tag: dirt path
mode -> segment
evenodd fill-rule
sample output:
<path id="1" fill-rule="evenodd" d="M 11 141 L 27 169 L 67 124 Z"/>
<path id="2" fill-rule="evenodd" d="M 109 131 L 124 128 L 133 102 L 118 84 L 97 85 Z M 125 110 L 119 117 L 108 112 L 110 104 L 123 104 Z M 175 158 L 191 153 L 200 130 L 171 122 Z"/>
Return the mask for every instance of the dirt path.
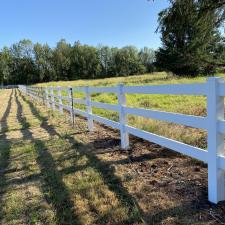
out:
<path id="1" fill-rule="evenodd" d="M 86 126 L 86 121 L 77 117 L 75 128 L 72 128 L 70 123 L 65 117 L 50 111 L 44 106 L 36 104 L 16 90 L 1 91 L 0 100 L 1 104 L 0 115 L 0 224 L 6 225 L 19 224 L 111 224 L 115 225 L 128 224 L 225 224 L 225 203 L 220 203 L 217 207 L 207 202 L 207 169 L 205 165 L 199 162 L 164 149 L 155 144 L 145 142 L 131 137 L 131 150 L 127 152 L 120 152 L 118 133 L 108 128 L 95 124 L 95 132 L 89 133 Z"/>

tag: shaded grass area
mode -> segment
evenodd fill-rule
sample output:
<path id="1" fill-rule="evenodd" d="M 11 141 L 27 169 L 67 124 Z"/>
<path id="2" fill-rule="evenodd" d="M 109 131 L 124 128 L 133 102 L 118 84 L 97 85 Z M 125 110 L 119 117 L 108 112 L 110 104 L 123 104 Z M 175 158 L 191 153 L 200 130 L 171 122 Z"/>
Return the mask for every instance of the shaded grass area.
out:
<path id="1" fill-rule="evenodd" d="M 130 94 L 127 97 L 127 106 L 158 110 L 200 116 L 206 116 L 206 98 L 202 96 L 190 96 L 182 95 L 178 96 L 174 95 L 154 95 Z M 114 86 L 123 83 L 130 86 L 137 85 L 151 85 L 170 84 L 193 83 L 206 82 L 207 77 L 188 78 L 171 76 L 171 75 L 164 72 L 159 73 L 149 74 L 137 76 L 122 77 L 110 78 L 95 80 L 62 81 L 39 84 L 41 86 L 83 86 L 87 85 L 94 86 Z M 160 135 L 202 148 L 206 148 L 206 132 L 203 130 L 195 129 L 166 122 L 153 120 L 131 115 L 128 115 L 128 123 L 133 126 Z M 117 104 L 117 97 L 115 94 L 107 93 L 92 93 L 92 100 L 95 101 L 113 104 Z M 118 122 L 118 113 L 111 111 L 93 107 L 93 113 Z M 74 97 L 79 98 L 84 98 L 84 94 L 80 92 L 74 92 Z M 85 111 L 85 106 L 77 104 L 74 106 Z M 225 74 L 217 74 L 217 76 L 225 77 Z M 68 95 L 65 90 L 62 95 Z"/>
<path id="2" fill-rule="evenodd" d="M 65 125 L 65 121 L 61 118 L 51 117 L 51 113 L 41 106 L 42 110 L 46 112 L 45 117 L 30 100 L 21 95 L 18 91 L 14 90 L 11 94 L 10 100 L 5 102 L 7 106 L 1 119 L 8 130 L 1 135 L 0 176 L 0 198 L 1 202 L 0 209 L 0 224 L 119 224 L 143 224 L 140 208 L 135 200 L 124 187 L 119 177 L 115 175 L 113 170 L 109 165 L 102 162 L 93 154 L 87 151 L 90 146 L 78 140 L 73 136 L 74 130 Z M 13 125 L 7 117 L 16 117 L 21 126 L 20 135 L 13 129 Z M 64 126 L 53 126 L 47 119 L 48 115 L 56 124 L 60 119 Z M 86 128 L 82 125 L 77 132 L 85 136 Z M 32 127 L 32 122 L 34 119 L 40 122 Z"/>

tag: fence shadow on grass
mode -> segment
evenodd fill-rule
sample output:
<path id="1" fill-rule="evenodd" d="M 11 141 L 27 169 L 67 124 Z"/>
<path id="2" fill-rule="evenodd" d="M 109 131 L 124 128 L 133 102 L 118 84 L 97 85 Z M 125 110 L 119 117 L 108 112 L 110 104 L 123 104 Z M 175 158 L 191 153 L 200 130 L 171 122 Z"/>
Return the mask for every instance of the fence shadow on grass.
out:
<path id="1" fill-rule="evenodd" d="M 109 164 L 104 162 L 100 160 L 92 153 L 85 150 L 90 147 L 90 145 L 86 145 L 77 141 L 76 139 L 71 136 L 67 136 L 63 137 L 56 131 L 53 125 L 49 125 L 46 117 L 41 115 L 32 102 L 20 94 L 22 100 L 28 104 L 32 113 L 41 123 L 41 127 L 47 132 L 51 135 L 57 136 L 61 138 L 67 139 L 72 146 L 73 149 L 75 149 L 74 154 L 80 153 L 79 154 L 80 157 L 85 156 L 88 160 L 87 165 L 83 166 L 75 166 L 71 168 L 67 168 L 59 173 L 56 168 L 54 160 L 52 156 L 48 151 L 44 143 L 40 141 L 35 141 L 35 148 L 39 154 L 38 163 L 41 167 L 42 173 L 46 175 L 45 182 L 52 190 L 54 194 L 53 199 L 56 199 L 55 207 L 58 212 L 57 217 L 64 217 L 60 212 L 61 206 L 64 205 L 65 207 L 65 202 L 57 198 L 60 188 L 66 189 L 66 188 L 62 181 L 62 176 L 66 174 L 70 174 L 76 171 L 82 170 L 88 167 L 94 168 L 101 176 L 103 178 L 104 184 L 106 184 L 110 191 L 112 191 L 123 206 L 125 208 L 127 208 L 130 215 L 126 220 L 121 222 L 123 224 L 132 224 L 136 222 L 141 222 L 141 216 L 142 212 L 138 204 L 132 196 L 128 193 L 127 189 L 123 187 L 122 182 L 114 173 L 114 171 Z M 100 219 L 94 222 L 97 224 L 102 224 L 102 221 L 108 217 L 105 214 L 105 218 L 98 218 Z M 58 177 L 59 183 L 52 183 L 52 176 Z M 82 197 L 84 198 L 87 196 L 83 195 Z M 79 221 L 76 223 L 79 224 Z M 91 204 L 91 202 L 88 203 Z M 93 205 L 90 206 L 93 207 Z"/>
<path id="2" fill-rule="evenodd" d="M 21 123 L 22 127 L 21 131 L 23 135 L 23 139 L 26 140 L 32 141 L 34 148 L 38 155 L 37 162 L 39 166 L 41 171 L 40 176 L 34 176 L 35 179 L 42 179 L 42 189 L 44 194 L 47 201 L 52 204 L 56 213 L 57 224 L 79 224 L 79 218 L 75 215 L 73 204 L 70 199 L 70 195 L 68 190 L 63 181 L 62 175 L 58 172 L 52 156 L 48 151 L 46 145 L 43 141 L 35 139 L 33 133 L 28 129 L 30 126 L 27 120 L 23 115 L 23 107 L 20 101 L 16 95 L 16 101 L 18 110 L 17 113 L 17 120 Z M 32 112 L 39 120 L 40 118 L 41 126 L 42 128 L 47 126 L 47 121 L 41 119 L 38 113 L 35 108 L 30 105 L 29 101 L 26 101 L 29 105 Z M 48 130 L 44 129 L 51 135 L 52 134 L 56 135 L 57 133 L 52 126 Z M 23 180 L 26 181 L 27 179 Z"/>
<path id="3" fill-rule="evenodd" d="M 21 129 L 20 130 L 22 134 L 24 140 L 33 140 L 32 132 L 29 130 L 30 126 L 30 125 L 27 121 L 26 117 L 25 117 L 23 112 L 23 108 L 18 98 L 18 94 L 16 93 L 19 91 L 15 91 L 15 99 L 17 107 L 17 111 L 16 115 L 17 119 L 21 126 Z"/>

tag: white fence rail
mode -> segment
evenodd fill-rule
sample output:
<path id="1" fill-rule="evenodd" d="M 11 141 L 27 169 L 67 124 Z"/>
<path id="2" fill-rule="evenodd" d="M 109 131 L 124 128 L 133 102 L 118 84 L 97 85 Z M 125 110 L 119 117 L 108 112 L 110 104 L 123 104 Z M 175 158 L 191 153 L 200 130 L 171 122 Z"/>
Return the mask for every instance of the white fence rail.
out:
<path id="1" fill-rule="evenodd" d="M 58 109 L 61 114 L 65 110 L 70 112 L 72 121 L 76 114 L 86 117 L 88 121 L 88 127 L 91 132 L 94 129 L 93 120 L 97 121 L 106 125 L 120 130 L 121 143 L 121 147 L 126 150 L 129 146 L 129 134 L 136 136 L 149 141 L 154 142 L 175 151 L 202 161 L 208 164 L 208 198 L 210 202 L 216 203 L 225 200 L 225 167 L 224 144 L 225 125 L 224 114 L 224 107 L 225 85 L 222 78 L 211 77 L 206 83 L 192 84 L 161 85 L 157 86 L 124 86 L 121 84 L 115 87 L 49 87 L 41 88 L 37 87 L 19 86 L 19 89 L 26 94 L 39 101 L 41 101 L 54 110 Z M 126 94 L 134 94 L 162 94 L 185 95 L 202 95 L 207 97 L 207 117 L 194 116 L 137 108 L 126 107 Z M 206 150 L 189 145 L 129 126 L 127 123 L 127 114 L 136 115 L 153 119 L 162 120 L 206 130 L 208 134 L 208 149 Z M 118 97 L 118 105 L 109 104 L 91 101 L 91 93 L 115 93 Z M 92 107 L 96 107 L 119 112 L 119 122 L 117 122 L 92 114 Z M 79 99 L 72 97 L 75 92 L 84 92 L 86 99 Z M 82 104 L 86 106 L 86 112 L 71 106 L 72 103 Z M 67 96 L 62 96 L 62 91 L 67 91 Z M 63 104 L 66 100 L 70 105 Z"/>
<path id="2" fill-rule="evenodd" d="M 0 85 L 0 89 L 11 89 L 18 88 L 18 85 L 7 85 L 3 86 L 5 85 Z"/>

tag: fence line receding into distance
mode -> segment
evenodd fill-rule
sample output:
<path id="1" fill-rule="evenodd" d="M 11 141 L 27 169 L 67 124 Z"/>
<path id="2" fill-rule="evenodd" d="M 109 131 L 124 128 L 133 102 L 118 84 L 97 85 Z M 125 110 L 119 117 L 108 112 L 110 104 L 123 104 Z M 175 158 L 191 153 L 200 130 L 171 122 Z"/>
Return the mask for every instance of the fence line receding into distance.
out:
<path id="1" fill-rule="evenodd" d="M 58 109 L 61 114 L 65 110 L 70 112 L 71 121 L 76 114 L 86 117 L 88 121 L 88 127 L 91 132 L 94 129 L 93 120 L 106 125 L 120 130 L 121 144 L 121 149 L 127 149 L 129 146 L 129 134 L 133 135 L 158 144 L 167 148 L 202 161 L 208 164 L 208 198 L 210 202 L 215 203 L 225 200 L 225 166 L 224 143 L 225 126 L 224 113 L 224 107 L 225 85 L 222 78 L 210 77 L 205 83 L 189 84 L 178 84 L 150 86 L 125 86 L 121 84 L 115 87 L 33 87 L 20 85 L 19 88 L 22 92 L 43 103 L 54 110 Z M 187 115 L 139 108 L 126 107 L 126 94 L 161 94 L 184 95 L 197 95 L 206 96 L 207 100 L 207 116 L 205 117 Z M 165 121 L 206 130 L 208 134 L 207 143 L 208 141 L 208 149 L 206 150 L 182 143 L 171 139 L 138 129 L 127 124 L 127 115 L 130 114 Z M 114 105 L 105 103 L 91 101 L 91 97 L 92 93 L 112 93 L 117 94 L 118 100 L 118 104 Z M 112 110 L 119 113 L 119 122 L 112 121 L 92 113 L 92 107 L 102 108 L 108 110 Z M 73 93 L 82 92 L 85 94 L 85 99 L 74 98 Z M 75 104 L 81 104 L 86 106 L 86 112 L 71 106 Z M 62 91 L 67 92 L 67 96 L 62 96 Z M 64 104 L 66 100 L 69 104 Z"/>

